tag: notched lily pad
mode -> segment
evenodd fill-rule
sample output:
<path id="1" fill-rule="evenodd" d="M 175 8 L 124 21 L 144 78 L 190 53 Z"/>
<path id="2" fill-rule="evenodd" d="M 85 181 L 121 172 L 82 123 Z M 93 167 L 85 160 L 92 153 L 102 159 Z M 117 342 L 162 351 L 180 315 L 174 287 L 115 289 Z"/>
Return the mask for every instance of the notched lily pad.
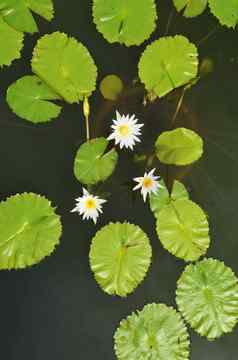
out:
<path id="1" fill-rule="evenodd" d="M 238 279 L 229 267 L 225 266 L 223 262 L 210 258 L 187 266 L 177 283 L 176 300 L 179 309 L 185 319 L 195 331 L 211 340 L 219 337 L 223 334 L 231 332 L 238 321 Z"/>
<path id="2" fill-rule="evenodd" d="M 118 155 L 115 149 L 111 149 L 111 150 L 105 153 L 107 147 L 109 142 L 108 140 L 102 137 L 93 139 L 81 145 L 76 155 L 74 163 L 74 173 L 77 179 L 84 184 L 90 185 L 95 184 L 98 182 L 106 180 L 113 172 L 116 166 L 118 158 Z"/>
<path id="3" fill-rule="evenodd" d="M 157 216 L 157 234 L 164 248 L 177 257 L 185 260 L 186 261 L 194 261 L 206 253 L 210 243 L 209 230 L 209 226 L 206 215 L 200 207 L 189 199 L 180 199 L 169 203 L 169 205 L 164 206 Z"/>
<path id="4" fill-rule="evenodd" d="M 34 123 L 40 123 L 49 121 L 55 118 L 59 115 L 61 111 L 61 107 L 51 102 L 51 100 L 58 100 L 61 98 L 55 93 L 44 83 L 36 76 L 24 76 L 11 85 L 8 89 L 7 94 L 7 101 L 11 109 L 15 113 L 20 117 L 26 120 L 30 121 Z"/>
<path id="5" fill-rule="evenodd" d="M 196 133 L 190 129 L 182 128 L 176 128 L 178 129 L 163 132 L 158 138 L 155 144 L 156 152 L 157 156 L 161 162 L 170 165 L 188 165 L 198 160 L 202 156 L 203 150 L 203 141 L 201 137 Z"/>
<path id="6" fill-rule="evenodd" d="M 188 18 L 195 17 L 203 13 L 207 6 L 207 4 L 208 0 L 173 0 L 175 6 L 178 11 L 183 11 L 183 15 Z"/>
<path id="7" fill-rule="evenodd" d="M 89 257 L 90 259 L 90 266 L 95 276 L 96 281 L 105 292 L 111 295 L 126 296 L 132 292 L 143 280 L 147 272 L 150 265 L 152 252 L 148 237 L 138 226 L 126 222 L 124 223 L 110 223 L 97 232 L 92 241 Z"/>
<path id="8" fill-rule="evenodd" d="M 37 43 L 36 47 L 34 48 L 32 62 L 32 71 L 48 85 L 51 89 L 62 97 L 67 103 L 77 103 L 85 98 L 90 96 L 95 89 L 97 74 L 97 68 L 88 50 L 79 42 L 75 39 L 59 32 L 54 32 L 54 33 L 43 36 Z"/>
<path id="9" fill-rule="evenodd" d="M 223 0 L 208 0 L 209 6 L 212 14 L 216 17 L 217 17 L 222 26 L 223 25 L 224 25 L 230 28 L 234 28 L 237 26 L 238 22 L 238 0 L 229 0 L 231 1 Z"/>
<path id="10" fill-rule="evenodd" d="M 163 304 L 148 304 L 140 311 L 133 313 L 124 320 L 122 320 L 114 336 L 115 344 L 115 350 L 118 360 L 189 360 L 189 336 L 185 325 L 179 313 L 174 309 Z"/>
<path id="11" fill-rule="evenodd" d="M 157 14 L 155 2 L 154 0 L 141 0 L 138 7 L 138 0 L 93 0 L 93 18 L 98 30 L 104 37 L 110 43 L 118 42 L 127 45 L 125 46 L 139 45 L 149 38 L 149 37 L 154 30 L 156 26 Z"/>
<path id="12" fill-rule="evenodd" d="M 0 203 L 0 269 L 18 269 L 33 265 L 39 262 L 54 251 L 55 247 L 58 243 L 62 232 L 60 218 L 56 213 L 50 202 L 45 197 L 32 193 L 24 193 L 15 195 Z"/>

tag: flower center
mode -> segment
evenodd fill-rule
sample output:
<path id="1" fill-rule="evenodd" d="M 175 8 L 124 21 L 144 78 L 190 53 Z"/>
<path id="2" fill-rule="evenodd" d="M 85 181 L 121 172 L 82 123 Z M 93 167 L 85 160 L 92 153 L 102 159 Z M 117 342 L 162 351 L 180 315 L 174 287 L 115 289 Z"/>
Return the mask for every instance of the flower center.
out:
<path id="1" fill-rule="evenodd" d="M 146 177 L 143 181 L 143 187 L 147 189 L 152 187 L 153 183 L 152 179 L 148 177 Z"/>
<path id="2" fill-rule="evenodd" d="M 85 205 L 86 209 L 91 210 L 91 209 L 95 209 L 96 207 L 96 203 L 94 199 L 92 198 L 90 198 L 86 200 Z"/>
<path id="3" fill-rule="evenodd" d="M 125 125 L 121 125 L 118 127 L 118 131 L 120 135 L 124 137 L 129 135 L 130 131 L 129 127 L 127 126 L 129 125 L 123 124 Z"/>

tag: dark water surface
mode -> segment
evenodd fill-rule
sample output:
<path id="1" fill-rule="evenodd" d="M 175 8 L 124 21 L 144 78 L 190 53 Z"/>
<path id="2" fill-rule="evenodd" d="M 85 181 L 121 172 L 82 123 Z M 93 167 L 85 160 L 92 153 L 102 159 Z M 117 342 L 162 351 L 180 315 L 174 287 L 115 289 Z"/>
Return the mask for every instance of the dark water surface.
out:
<path id="1" fill-rule="evenodd" d="M 26 37 L 23 60 L 14 62 L 13 66 L 0 71 L 0 162 L 1 166 L 0 185 L 0 200 L 18 192 L 30 191 L 46 195 L 58 208 L 57 212 L 62 216 L 64 230 L 60 245 L 52 256 L 30 269 L 0 273 L 0 319 L 1 357 L 7 360 L 25 359 L 40 360 L 90 359 L 110 360 L 114 359 L 112 336 L 119 321 L 132 311 L 151 302 L 164 302 L 169 305 L 175 305 L 175 295 L 176 281 L 185 265 L 183 261 L 178 260 L 163 249 L 156 236 L 152 214 L 139 197 L 133 202 L 130 194 L 123 185 L 130 178 L 141 173 L 142 169 L 132 162 L 132 155 L 127 152 L 120 153 L 120 161 L 116 172 L 103 188 L 112 193 L 103 216 L 96 228 L 90 223 L 82 222 L 78 216 L 70 213 L 75 199 L 81 192 L 81 185 L 74 177 L 72 170 L 75 153 L 85 136 L 81 110 L 81 106 L 66 105 L 60 117 L 56 121 L 43 126 L 34 126 L 18 118 L 9 109 L 5 101 L 5 90 L 14 80 L 30 72 L 30 60 L 33 47 L 39 35 Z M 169 182 L 175 176 L 183 179 L 190 191 L 192 199 L 200 204 L 208 213 L 211 229 L 212 243 L 207 255 L 223 260 L 238 274 L 237 256 L 238 252 L 238 192 L 237 188 L 238 180 L 238 34 L 222 27 L 215 35 L 198 47 L 202 59 L 207 55 L 214 61 L 215 69 L 211 75 L 204 79 L 188 93 L 176 124 L 196 129 L 205 138 L 205 155 L 193 168 L 169 169 Z M 96 230 L 109 221 L 132 221 L 149 234 L 153 248 L 153 262 L 147 277 L 134 293 L 124 300 L 106 295 L 98 287 L 89 269 L 88 256 L 90 241 Z M 90 50 L 98 66 L 100 79 L 110 73 L 119 74 L 129 86 L 136 76 L 138 57 L 145 46 L 128 48 L 117 45 L 109 45 L 96 30 L 91 17 L 91 1 L 55 0 L 56 14 L 55 19 L 50 25 L 40 20 L 41 35 L 57 30 L 63 31 L 81 40 Z M 149 150 L 158 132 L 167 128 L 175 108 L 176 93 L 167 100 L 159 101 L 145 108 L 141 104 L 141 95 L 136 93 L 112 106 L 104 101 L 99 93 L 95 93 L 92 102 L 92 121 L 94 125 L 93 136 L 108 135 L 110 122 L 116 108 L 126 113 L 135 112 L 146 125 L 144 145 L 137 150 Z M 238 328 L 233 333 L 213 342 L 201 338 L 191 331 L 191 360 L 238 360 Z M 196 19 L 188 20 L 178 15 L 173 19 L 169 34 L 182 33 L 197 43 L 218 24 L 208 12 Z M 172 1 L 162 0 L 158 4 L 160 9 L 158 30 L 153 34 L 152 40 L 164 34 Z"/>

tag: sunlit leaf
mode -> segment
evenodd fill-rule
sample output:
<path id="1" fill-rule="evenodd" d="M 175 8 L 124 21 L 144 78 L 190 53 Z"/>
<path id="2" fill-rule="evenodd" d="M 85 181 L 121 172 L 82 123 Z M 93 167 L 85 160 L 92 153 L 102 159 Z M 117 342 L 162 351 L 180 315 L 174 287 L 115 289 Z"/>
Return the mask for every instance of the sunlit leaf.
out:
<path id="1" fill-rule="evenodd" d="M 32 70 L 40 78 L 66 101 L 72 103 L 78 102 L 91 95 L 95 88 L 97 75 L 97 69 L 91 56 L 86 48 L 74 38 L 70 37 L 63 33 L 56 32 L 45 36 L 44 36 L 38 41 L 33 53 L 32 64 Z"/>
<path id="2" fill-rule="evenodd" d="M 139 45 L 149 38 L 149 37 L 154 30 L 156 25 L 157 15 L 155 1 L 153 0 L 142 0 L 138 5 L 138 0 L 93 0 L 93 12 L 94 22 L 96 25 L 99 32 L 103 34 L 104 38 L 111 43 L 117 42 L 125 44 L 126 46 Z"/>
<path id="3" fill-rule="evenodd" d="M 188 83 L 188 82 L 196 77 L 198 70 L 198 54 L 196 46 L 190 42 L 185 36 L 178 35 L 174 37 L 164 37 L 157 40 L 147 47 L 141 57 L 139 64 L 139 77 L 144 84 L 148 92 L 155 94 L 160 97 L 164 96 L 174 89 Z"/>
<path id="4" fill-rule="evenodd" d="M 61 235 L 61 224 L 60 219 L 49 201 L 42 196 L 31 193 L 24 193 L 15 195 L 0 203 L 0 269 L 16 269 L 23 268 L 30 266 L 39 262 L 54 251 L 55 246 L 59 243 L 59 239 Z"/>
<path id="5" fill-rule="evenodd" d="M 183 9 L 183 14 L 184 16 L 189 18 L 191 17 L 195 17 L 203 13 L 207 6 L 207 1 L 209 0 L 173 0 L 175 6 L 178 11 L 182 11 Z"/>
<path id="6" fill-rule="evenodd" d="M 161 179 L 160 184 L 163 188 L 159 188 L 157 192 L 150 195 L 150 206 L 152 211 L 157 218 L 159 212 L 164 206 L 168 205 L 171 201 L 175 201 L 181 199 L 188 199 L 189 195 L 184 185 L 180 182 L 176 180 L 174 181 L 171 193 L 170 195 L 169 192 L 163 180 L 162 181 Z"/>
<path id="7" fill-rule="evenodd" d="M 198 134 L 191 130 L 184 128 L 179 128 L 169 131 L 163 132 L 158 138 L 155 145 L 156 151 L 157 156 L 161 162 L 166 164 L 183 165 L 188 165 L 198 160 L 201 156 L 203 152 L 203 140 Z"/>
<path id="8" fill-rule="evenodd" d="M 35 123 L 45 122 L 53 119 L 57 117 L 61 111 L 61 107 L 51 102 L 50 100 L 56 100 L 60 97 L 56 94 L 44 83 L 36 76 L 26 76 L 21 78 L 14 83 L 8 88 L 7 95 L 7 101 L 13 112 L 22 118 Z"/>
<path id="9" fill-rule="evenodd" d="M 108 100 L 112 100 L 115 101 L 118 97 L 123 89 L 123 85 L 124 86 L 122 81 L 118 76 L 114 75 L 109 75 L 104 78 L 103 79 L 100 84 L 100 91 L 104 98 Z"/>
<path id="10" fill-rule="evenodd" d="M 0 13 L 3 17 L 4 21 L 6 21 L 10 26 L 19 31 L 33 33 L 37 32 L 38 28 L 33 16 L 30 10 L 31 10 L 48 20 L 52 20 L 54 13 L 53 4 L 52 0 L 0 0 Z"/>
<path id="11" fill-rule="evenodd" d="M 230 1 L 224 0 L 208 0 L 209 5 L 210 9 L 214 16 L 216 16 L 221 24 L 231 28 L 235 28 L 238 23 L 238 0 L 228 0 Z"/>
<path id="12" fill-rule="evenodd" d="M 181 200 L 172 201 L 166 206 L 164 206 L 158 214 L 157 219 L 157 234 L 164 248 L 177 257 L 185 260 L 186 261 L 194 261 L 206 253 L 210 243 L 209 230 L 209 226 L 206 215 L 198 205 L 187 199 L 179 199 Z"/>
<path id="13" fill-rule="evenodd" d="M 109 142 L 106 138 L 97 138 L 89 141 L 81 145 L 76 155 L 74 165 L 74 173 L 77 179 L 84 184 L 96 184 L 97 182 L 106 180 L 113 172 L 117 163 L 118 155 L 115 149 L 105 152 Z"/>
<path id="14" fill-rule="evenodd" d="M 8 24 L 4 22 L 1 16 L 0 17 L 0 67 L 4 65 L 9 66 L 12 62 L 14 60 L 20 58 L 20 53 L 22 49 L 23 45 L 24 35 L 22 32 L 17 31 L 9 26 Z"/>
<path id="15" fill-rule="evenodd" d="M 191 264 L 186 267 L 183 273 L 178 281 L 176 295 L 176 301 L 180 311 L 183 315 L 185 319 L 195 331 L 211 340 L 220 337 L 222 334 L 231 332 L 238 321 L 238 279 L 229 267 L 225 266 L 223 262 L 210 258 L 201 261 L 195 264 Z"/>
<path id="16" fill-rule="evenodd" d="M 99 230 L 92 241 L 90 252 L 90 265 L 96 280 L 102 289 L 107 293 L 111 295 L 125 296 L 129 294 L 141 283 L 145 276 L 150 265 L 152 252 L 148 237 L 138 226 L 126 222 L 124 223 L 111 223 Z"/>
<path id="17" fill-rule="evenodd" d="M 140 311 L 133 313 L 124 320 L 122 320 L 114 336 L 115 344 L 115 350 L 118 360 L 189 360 L 189 336 L 185 325 L 180 314 L 173 308 L 162 304 L 148 304 Z"/>

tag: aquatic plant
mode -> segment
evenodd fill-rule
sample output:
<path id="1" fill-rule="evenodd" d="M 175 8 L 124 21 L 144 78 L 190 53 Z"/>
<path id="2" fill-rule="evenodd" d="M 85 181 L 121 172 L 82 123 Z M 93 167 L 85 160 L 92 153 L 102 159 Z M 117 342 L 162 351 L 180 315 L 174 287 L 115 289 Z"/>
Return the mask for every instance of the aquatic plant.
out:
<path id="1" fill-rule="evenodd" d="M 183 35 L 167 35 L 148 43 L 138 58 L 138 77 L 132 84 L 143 88 L 143 106 L 177 91 L 181 92 L 174 115 L 166 130 L 158 134 L 151 154 L 134 155 L 144 165 L 144 175 L 133 179 L 138 183 L 134 190 L 140 189 L 145 202 L 149 197 L 149 204 L 155 220 L 155 228 L 162 246 L 171 254 L 192 264 L 187 265 L 177 284 L 176 299 L 178 311 L 163 304 L 150 304 L 121 322 L 115 334 L 115 351 L 119 360 L 147 359 L 184 360 L 189 359 L 189 337 L 182 316 L 195 331 L 209 339 L 214 339 L 232 330 L 238 321 L 238 281 L 232 270 L 216 259 L 199 259 L 206 254 L 211 242 L 208 217 L 201 207 L 190 199 L 191 195 L 182 182 L 175 179 L 170 184 L 167 178 L 160 178 L 160 166 L 164 164 L 167 169 L 171 165 L 183 167 L 198 162 L 205 152 L 202 136 L 192 129 L 175 126 L 175 121 L 181 107 L 185 93 L 202 79 L 202 74 L 211 70 L 211 66 L 199 66 L 199 48 Z M 85 123 L 85 142 L 81 144 L 75 155 L 73 170 L 76 179 L 82 184 L 83 195 L 76 199 L 77 203 L 72 211 L 96 223 L 99 215 L 103 216 L 104 194 L 100 194 L 97 185 L 108 180 L 115 171 L 122 147 L 127 151 L 135 151 L 137 144 L 143 140 L 143 126 L 137 118 L 137 114 L 120 114 L 121 108 L 117 109 L 110 136 L 91 138 L 91 116 L 90 99 L 97 86 L 97 66 L 88 49 L 79 40 L 59 31 L 41 36 L 33 51 L 31 63 L 32 74 L 23 76 L 8 87 L 6 98 L 8 105 L 15 114 L 33 124 L 45 123 L 56 119 L 62 110 L 63 104 L 81 104 Z M 61 235 L 61 222 L 47 198 L 32 193 L 13 196 L 0 203 L 0 269 L 17 269 L 36 264 L 53 251 Z M 144 279 L 150 267 L 152 256 L 152 248 L 148 237 L 140 227 L 126 221 L 122 222 L 111 222 L 98 230 L 92 240 L 89 255 L 90 268 L 100 288 L 107 294 L 125 297 L 134 291 Z M 156 28 L 156 23 L 159 18 L 155 0 L 142 0 L 138 6 L 138 0 L 93 0 L 93 20 L 97 29 L 109 43 L 117 42 L 124 46 L 140 45 L 147 40 Z M 0 66 L 9 65 L 15 59 L 19 58 L 25 32 L 34 33 L 38 28 L 31 11 L 51 21 L 53 15 L 53 3 L 49 0 L 0 0 L 0 39 L 9 38 L 8 46 L 3 45 L 0 54 Z M 175 8 L 188 18 L 200 15 L 208 6 L 222 25 L 233 28 L 238 24 L 238 1 L 212 0 L 173 0 Z M 103 96 L 109 101 L 115 101 L 122 95 L 123 81 L 114 74 L 103 79 L 99 87 Z"/>

